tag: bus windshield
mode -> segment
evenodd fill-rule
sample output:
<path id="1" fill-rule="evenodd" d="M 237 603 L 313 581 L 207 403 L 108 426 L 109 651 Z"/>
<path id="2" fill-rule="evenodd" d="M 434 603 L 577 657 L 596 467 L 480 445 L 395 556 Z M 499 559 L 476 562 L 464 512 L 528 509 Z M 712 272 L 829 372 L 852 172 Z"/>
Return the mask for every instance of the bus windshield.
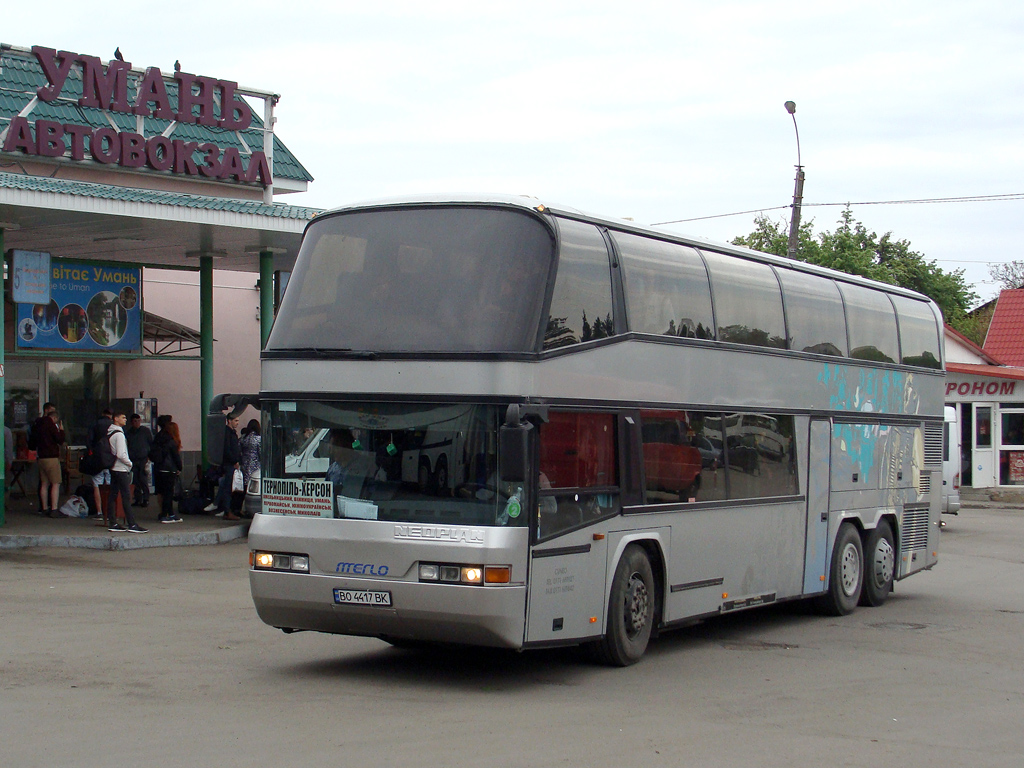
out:
<path id="1" fill-rule="evenodd" d="M 273 501 L 282 498 L 277 489 L 302 487 L 292 481 L 317 480 L 331 501 L 313 514 L 320 517 L 369 519 L 411 523 L 518 526 L 527 524 L 527 516 L 522 513 L 522 488 L 499 481 L 497 453 L 499 414 L 496 406 L 463 405 L 359 404 L 299 401 L 270 403 L 267 410 L 270 426 L 263 440 L 263 486 L 274 490 L 262 500 L 264 514 L 310 514 Z"/>
<path id="2" fill-rule="evenodd" d="M 433 207 L 374 210 L 327 215 L 313 222 L 307 231 L 267 347 L 271 350 L 325 350 L 390 352 L 536 352 L 546 287 L 554 253 L 553 235 L 537 217 L 515 210 L 474 207 Z"/>

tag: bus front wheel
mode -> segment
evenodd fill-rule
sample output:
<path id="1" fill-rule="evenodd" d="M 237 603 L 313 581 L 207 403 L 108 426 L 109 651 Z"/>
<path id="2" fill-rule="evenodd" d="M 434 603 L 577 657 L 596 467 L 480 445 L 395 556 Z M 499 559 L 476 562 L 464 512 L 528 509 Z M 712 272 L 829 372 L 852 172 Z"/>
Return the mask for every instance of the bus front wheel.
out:
<path id="1" fill-rule="evenodd" d="M 894 538 L 890 524 L 883 520 L 873 529 L 868 532 L 864 544 L 864 583 L 859 601 L 860 605 L 877 607 L 884 603 L 892 589 L 895 566 L 895 553 Z"/>
<path id="2" fill-rule="evenodd" d="M 861 540 L 857 530 L 853 525 L 846 523 L 839 528 L 832 556 L 828 592 L 816 600 L 816 607 L 824 614 L 838 616 L 851 613 L 857 605 L 861 594 L 863 583 L 863 556 Z"/>
<path id="3" fill-rule="evenodd" d="M 626 548 L 615 571 L 610 592 L 606 633 L 595 649 L 599 658 L 606 663 L 618 666 L 628 666 L 640 660 L 646 649 L 652 632 L 656 594 L 652 569 L 647 554 L 641 546 L 633 544 Z"/>

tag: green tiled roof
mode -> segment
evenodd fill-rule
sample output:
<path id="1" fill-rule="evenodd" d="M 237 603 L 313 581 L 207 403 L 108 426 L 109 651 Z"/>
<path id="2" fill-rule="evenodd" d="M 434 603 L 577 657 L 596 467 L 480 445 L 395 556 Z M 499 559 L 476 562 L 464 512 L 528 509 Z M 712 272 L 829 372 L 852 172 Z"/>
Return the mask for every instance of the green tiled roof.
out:
<path id="1" fill-rule="evenodd" d="M 48 82 L 35 56 L 17 50 L 5 49 L 0 52 L 0 131 L 5 130 L 11 119 L 19 114 Z M 31 111 L 30 119 L 42 119 L 99 127 L 110 126 L 111 119 L 120 131 L 136 131 L 136 118 L 131 115 L 77 105 L 82 92 L 82 73 L 80 67 L 73 67 L 59 99 L 49 103 L 39 100 Z M 263 118 L 253 110 L 251 125 L 244 130 L 236 132 L 194 124 L 178 123 L 171 137 L 188 141 L 211 142 L 224 149 L 234 147 L 245 157 L 249 151 L 261 151 L 263 147 Z M 274 177 L 307 182 L 314 179 L 275 134 L 273 140 Z M 151 136 L 162 133 L 170 124 L 168 120 L 146 117 L 144 135 Z M 177 108 L 177 83 L 164 80 L 173 110 Z M 136 72 L 129 75 L 129 94 L 133 94 L 140 78 Z"/>
<path id="2" fill-rule="evenodd" d="M 19 174 L 0 172 L 0 189 L 11 189 L 60 194 L 133 203 L 147 203 L 196 209 L 224 211 L 228 212 L 308 221 L 320 213 L 323 209 L 286 205 L 274 203 L 268 204 L 258 201 L 232 199 L 99 184 Z"/>

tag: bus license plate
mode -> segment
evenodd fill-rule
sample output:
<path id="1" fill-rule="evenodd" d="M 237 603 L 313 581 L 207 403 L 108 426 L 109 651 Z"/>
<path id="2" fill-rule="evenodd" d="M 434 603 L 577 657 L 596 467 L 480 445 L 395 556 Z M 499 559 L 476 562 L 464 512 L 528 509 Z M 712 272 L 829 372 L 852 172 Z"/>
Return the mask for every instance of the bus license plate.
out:
<path id="1" fill-rule="evenodd" d="M 392 604 L 390 592 L 385 591 L 350 590 L 340 589 L 334 589 L 334 602 L 337 604 L 354 604 L 358 605 L 390 607 Z"/>

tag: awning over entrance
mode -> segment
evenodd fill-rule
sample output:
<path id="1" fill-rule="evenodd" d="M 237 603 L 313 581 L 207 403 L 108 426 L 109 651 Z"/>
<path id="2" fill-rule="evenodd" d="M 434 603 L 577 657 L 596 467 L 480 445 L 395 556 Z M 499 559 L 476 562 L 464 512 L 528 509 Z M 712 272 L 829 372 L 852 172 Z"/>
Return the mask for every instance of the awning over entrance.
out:
<path id="1" fill-rule="evenodd" d="M 259 252 L 268 251 L 274 253 L 274 270 L 291 270 L 305 225 L 321 211 L 317 209 L 251 200 L 241 200 L 0 172 L 0 221 L 4 226 L 4 248 L 48 252 L 55 258 L 119 262 L 187 269 L 197 269 L 200 255 L 213 256 L 216 269 L 259 272 Z"/>
<path id="2" fill-rule="evenodd" d="M 174 321 L 151 312 L 143 311 L 143 351 L 146 356 L 163 356 L 176 357 L 184 354 L 200 352 L 200 332 Z"/>

